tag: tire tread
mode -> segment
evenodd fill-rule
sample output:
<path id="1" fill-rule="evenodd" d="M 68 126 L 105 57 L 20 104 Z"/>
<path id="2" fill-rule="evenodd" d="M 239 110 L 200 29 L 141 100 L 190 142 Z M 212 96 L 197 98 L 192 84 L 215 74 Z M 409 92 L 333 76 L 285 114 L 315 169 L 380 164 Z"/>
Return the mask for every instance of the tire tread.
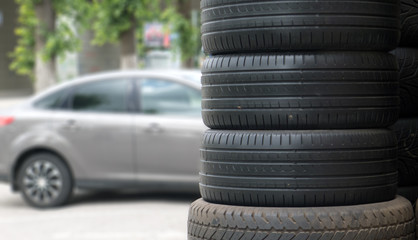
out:
<path id="1" fill-rule="evenodd" d="M 284 51 L 307 50 L 369 50 L 385 51 L 393 49 L 397 46 L 400 36 L 400 23 L 399 19 L 400 9 L 399 1 L 340 1 L 336 3 L 322 0 L 318 1 L 302 1 L 296 0 L 284 2 L 274 1 L 253 2 L 249 1 L 237 1 L 213 2 L 209 0 L 205 0 L 201 2 L 202 14 L 202 42 L 204 50 L 208 53 L 217 54 L 240 52 Z"/>
<path id="2" fill-rule="evenodd" d="M 201 199 L 193 202 L 189 212 L 188 231 L 189 239 L 236 239 L 231 236 L 239 236 L 243 239 L 292 239 L 296 240 L 315 239 L 385 239 L 404 239 L 413 240 L 415 225 L 412 206 L 406 199 L 399 197 L 397 199 L 387 202 L 353 206 L 341 207 L 295 208 L 268 208 L 242 207 L 207 203 Z"/>
<path id="3" fill-rule="evenodd" d="M 202 197 L 207 201 L 216 203 L 251 206 L 278 206 L 282 207 L 348 205 L 390 200 L 395 197 L 397 181 L 396 156 L 397 151 L 395 137 L 391 131 L 382 129 L 363 130 L 269 131 L 257 131 L 209 130 L 204 134 L 201 151 L 200 189 Z"/>
<path id="4" fill-rule="evenodd" d="M 202 117 L 205 124 L 211 129 L 323 129 L 372 128 L 387 127 L 397 121 L 399 110 L 399 99 L 398 66 L 394 56 L 386 53 L 332 52 L 314 53 L 234 55 L 210 57 L 205 61 L 202 70 Z"/>

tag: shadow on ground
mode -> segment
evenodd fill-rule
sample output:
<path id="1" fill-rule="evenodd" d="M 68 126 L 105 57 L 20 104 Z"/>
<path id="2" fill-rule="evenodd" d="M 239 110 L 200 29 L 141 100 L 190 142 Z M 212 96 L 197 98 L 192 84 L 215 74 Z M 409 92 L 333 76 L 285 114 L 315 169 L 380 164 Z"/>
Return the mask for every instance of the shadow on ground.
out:
<path id="1" fill-rule="evenodd" d="M 87 204 L 104 203 L 112 203 L 135 202 L 142 202 L 146 201 L 159 202 L 169 202 L 190 203 L 201 197 L 198 192 L 188 193 L 182 193 L 160 192 L 126 191 L 90 191 L 84 190 L 82 191 L 77 191 L 73 196 L 69 203 L 70 206 Z"/>

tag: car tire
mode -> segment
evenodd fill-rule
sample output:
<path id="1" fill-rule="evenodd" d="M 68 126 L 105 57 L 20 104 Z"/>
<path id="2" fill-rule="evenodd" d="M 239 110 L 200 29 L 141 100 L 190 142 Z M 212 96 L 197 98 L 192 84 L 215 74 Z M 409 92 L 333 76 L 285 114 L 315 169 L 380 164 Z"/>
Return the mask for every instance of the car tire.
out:
<path id="1" fill-rule="evenodd" d="M 412 118 L 408 119 L 401 119 L 395 124 L 391 127 L 395 133 L 398 141 L 398 160 L 399 182 L 399 186 L 409 186 L 418 185 L 418 118 Z"/>
<path id="2" fill-rule="evenodd" d="M 249 55 L 230 55 L 211 57 L 206 60 L 202 69 L 202 118 L 207 127 L 214 129 L 258 129 L 262 130 L 279 129 L 348 129 L 381 128 L 390 126 L 398 120 L 399 110 L 399 100 L 398 65 L 394 56 L 388 53 L 368 52 L 313 52 L 311 53 L 261 54 Z"/>
<path id="3" fill-rule="evenodd" d="M 416 239 L 418 240 L 418 197 L 417 200 L 415 203 L 415 213 L 416 227 L 416 231 L 415 229 L 416 235 Z"/>
<path id="4" fill-rule="evenodd" d="M 411 47 L 418 47 L 418 0 L 401 0 L 401 12 L 400 16 L 401 22 L 401 37 L 400 46 Z"/>
<path id="5" fill-rule="evenodd" d="M 400 73 L 400 98 L 401 102 L 400 107 L 400 117 L 418 117 L 418 66 L 418 49 L 410 48 L 398 48 L 391 52 L 397 57 L 399 65 Z"/>
<path id="6" fill-rule="evenodd" d="M 348 240 L 361 239 L 379 239 L 414 240 L 415 230 L 414 213 L 410 202 L 398 196 L 395 200 L 371 204 L 340 207 L 287 208 L 248 207 L 213 204 L 200 199 L 192 203 L 189 211 L 188 224 L 188 240 L 201 240 L 260 239 L 340 239 Z"/>
<path id="7" fill-rule="evenodd" d="M 201 152 L 200 191 L 204 200 L 214 203 L 249 206 L 294 207 L 350 205 L 392 200 L 396 194 L 397 179 L 396 160 L 396 138 L 391 131 L 384 129 L 372 129 L 368 130 L 340 130 L 246 131 L 223 131 L 209 130 L 204 134 Z"/>
<path id="8" fill-rule="evenodd" d="M 18 171 L 18 186 L 26 202 L 30 205 L 37 208 L 50 208 L 64 205 L 70 198 L 73 190 L 73 183 L 70 171 L 68 167 L 59 156 L 49 153 L 35 153 L 37 154 L 30 155 L 24 162 Z"/>
<path id="9" fill-rule="evenodd" d="M 323 0 L 313 1 L 294 0 L 290 1 L 269 1 L 227 0 L 202 0 L 201 5 L 202 12 L 201 19 L 202 44 L 205 52 L 211 54 L 284 51 L 329 50 L 347 50 L 388 51 L 397 47 L 400 37 L 400 23 L 399 19 L 400 9 L 399 0 L 363 1 L 345 1 L 332 2 Z"/>

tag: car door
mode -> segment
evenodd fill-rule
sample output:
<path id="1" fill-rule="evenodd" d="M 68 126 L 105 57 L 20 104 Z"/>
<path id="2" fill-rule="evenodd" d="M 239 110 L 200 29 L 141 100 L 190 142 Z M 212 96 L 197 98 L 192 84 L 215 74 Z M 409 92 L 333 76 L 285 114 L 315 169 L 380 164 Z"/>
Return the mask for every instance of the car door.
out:
<path id="1" fill-rule="evenodd" d="M 184 84 L 166 79 L 149 78 L 137 79 L 139 114 L 135 116 L 135 137 L 136 154 L 139 176 L 140 180 L 173 181 L 188 181 L 197 182 L 199 161 L 201 137 L 205 129 L 204 125 L 201 119 L 201 97 L 200 90 Z"/>
<path id="2" fill-rule="evenodd" d="M 133 139 L 134 135 L 133 126 L 133 115 L 130 105 L 133 101 L 132 99 L 133 83 L 130 79 L 105 79 L 107 80 L 93 81 L 77 85 L 73 89 L 67 102 L 69 110 L 65 111 L 59 111 L 55 113 L 55 124 L 57 129 L 66 141 L 71 146 L 76 163 L 83 170 L 84 176 L 79 176 L 81 184 L 99 184 L 103 180 L 109 180 L 116 184 L 119 181 L 136 181 L 136 176 L 133 146 Z M 99 182 L 90 182 L 93 180 Z"/>

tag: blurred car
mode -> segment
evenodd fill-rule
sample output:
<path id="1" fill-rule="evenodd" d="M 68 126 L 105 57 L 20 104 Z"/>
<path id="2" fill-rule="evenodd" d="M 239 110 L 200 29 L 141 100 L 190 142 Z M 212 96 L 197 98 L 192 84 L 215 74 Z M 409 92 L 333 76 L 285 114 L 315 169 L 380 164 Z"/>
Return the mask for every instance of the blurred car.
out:
<path id="1" fill-rule="evenodd" d="M 198 174 L 199 150 L 202 134 L 206 128 L 201 119 L 200 73 L 196 71 L 163 71 L 131 71 L 104 73 L 80 78 L 57 86 L 8 111 L 0 112 L 0 179 L 11 183 L 12 189 L 21 192 L 23 197 L 30 205 L 41 208 L 52 207 L 65 204 L 70 197 L 74 188 L 95 189 L 123 189 L 142 188 L 186 190 L 191 189 L 196 190 L 198 186 Z"/>

